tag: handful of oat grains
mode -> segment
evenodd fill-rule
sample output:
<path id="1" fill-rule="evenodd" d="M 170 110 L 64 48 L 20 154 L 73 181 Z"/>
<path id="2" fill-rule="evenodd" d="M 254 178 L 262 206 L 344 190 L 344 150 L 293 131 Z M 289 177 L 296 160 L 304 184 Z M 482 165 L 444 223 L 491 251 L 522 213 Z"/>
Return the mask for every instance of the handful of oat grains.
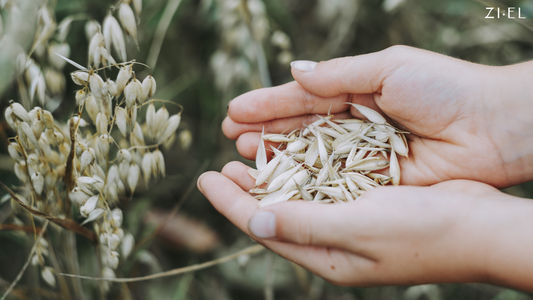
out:
<path id="1" fill-rule="evenodd" d="M 400 170 L 397 155 L 408 156 L 408 145 L 404 134 L 408 133 L 399 130 L 388 124 L 383 116 L 374 110 L 361 105 L 351 103 L 368 121 L 356 119 L 335 120 L 332 115 L 322 117 L 302 130 L 296 130 L 286 134 L 263 134 L 257 153 L 256 160 L 257 169 L 250 169 L 249 173 L 256 181 L 255 187 L 249 191 L 259 202 L 260 207 L 290 200 L 303 200 L 322 203 L 343 202 L 353 201 L 367 190 L 391 183 L 398 186 L 400 179 Z M 281 143 L 278 148 L 271 147 L 275 155 L 267 164 L 267 156 L 264 141 Z M 389 176 L 376 172 L 389 168 Z"/>

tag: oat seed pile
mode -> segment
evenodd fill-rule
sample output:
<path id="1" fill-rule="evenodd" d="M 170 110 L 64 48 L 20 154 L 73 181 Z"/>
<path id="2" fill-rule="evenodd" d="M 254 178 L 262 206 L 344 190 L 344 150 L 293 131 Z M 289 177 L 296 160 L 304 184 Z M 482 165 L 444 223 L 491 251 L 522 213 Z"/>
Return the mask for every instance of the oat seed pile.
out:
<path id="1" fill-rule="evenodd" d="M 321 203 L 346 202 L 354 201 L 367 190 L 391 183 L 398 186 L 400 179 L 400 170 L 397 155 L 408 157 L 408 144 L 404 132 L 397 129 L 387 123 L 384 117 L 374 110 L 361 105 L 350 103 L 369 121 L 356 119 L 334 119 L 331 115 L 323 117 L 301 130 L 296 130 L 286 134 L 263 134 L 257 153 L 256 160 L 257 169 L 250 169 L 249 174 L 256 180 L 255 187 L 249 191 L 259 202 L 260 207 L 290 200 L 303 200 Z M 278 148 L 271 147 L 274 157 L 268 162 L 264 140 L 281 144 Z M 388 168 L 389 176 L 377 173 Z"/>

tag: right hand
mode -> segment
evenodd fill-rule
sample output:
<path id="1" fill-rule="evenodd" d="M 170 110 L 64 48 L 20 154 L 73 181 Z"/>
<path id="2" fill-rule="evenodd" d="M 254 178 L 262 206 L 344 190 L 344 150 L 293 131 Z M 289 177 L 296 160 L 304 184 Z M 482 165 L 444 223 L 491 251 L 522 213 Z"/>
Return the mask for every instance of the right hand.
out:
<path id="1" fill-rule="evenodd" d="M 402 176 L 401 184 L 416 185 L 429 185 L 453 179 L 466 179 L 480 181 L 498 187 L 508 186 L 533 179 L 533 138 L 531 132 L 533 125 L 533 101 L 523 101 L 531 98 L 529 79 L 531 66 L 526 64 L 504 67 L 490 67 L 459 60 L 432 52 L 401 46 L 396 46 L 376 53 L 336 59 L 319 63 L 313 70 L 301 71 L 293 68 L 292 73 L 296 81 L 281 86 L 251 91 L 232 100 L 228 108 L 228 116 L 223 124 L 224 133 L 231 139 L 237 139 L 238 150 L 245 158 L 254 159 L 263 125 L 268 132 L 278 132 L 308 124 L 317 118 L 314 114 L 326 114 L 330 108 L 337 118 L 349 118 L 348 108 L 353 116 L 363 118 L 355 109 L 344 102 L 351 102 L 361 104 L 377 110 L 392 120 L 393 124 L 412 133 L 408 135 L 410 151 L 409 159 L 400 157 Z"/>
<path id="2" fill-rule="evenodd" d="M 354 202 L 330 204 L 321 204 L 304 201 L 291 201 L 258 208 L 256 199 L 246 192 L 255 185 L 255 180 L 248 175 L 249 167 L 239 162 L 229 162 L 220 173 L 208 171 L 199 178 L 198 187 L 215 208 L 241 230 L 271 250 L 337 285 L 362 286 L 406 285 L 434 283 L 475 282 L 490 283 L 533 292 L 533 259 L 531 255 L 533 226 L 533 201 L 507 195 L 490 186 L 477 182 L 462 180 L 449 181 L 426 187 L 402 186 L 391 186 L 379 187 L 366 192 Z"/>

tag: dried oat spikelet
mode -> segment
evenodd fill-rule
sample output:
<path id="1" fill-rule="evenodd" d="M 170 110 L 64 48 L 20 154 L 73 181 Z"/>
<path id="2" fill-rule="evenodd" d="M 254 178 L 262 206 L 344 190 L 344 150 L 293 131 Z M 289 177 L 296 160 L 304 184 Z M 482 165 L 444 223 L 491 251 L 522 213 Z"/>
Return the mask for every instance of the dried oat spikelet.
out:
<path id="1" fill-rule="evenodd" d="M 117 106 L 116 109 L 115 118 L 116 116 L 116 123 L 120 131 L 125 138 L 127 134 L 127 130 L 128 118 L 127 113 L 125 109 Z"/>
<path id="2" fill-rule="evenodd" d="M 152 97 L 155 93 L 156 89 L 156 82 L 154 78 L 150 75 L 143 80 L 142 85 L 142 97 L 141 101 L 144 102 L 152 98 Z"/>
<path id="3" fill-rule="evenodd" d="M 167 109 L 163 106 L 156 112 L 154 128 L 154 132 L 160 132 L 164 131 L 164 130 L 169 118 L 169 113 Z"/>
<path id="4" fill-rule="evenodd" d="M 74 83 L 81 86 L 85 86 L 86 85 L 89 78 L 89 74 L 86 72 L 81 71 L 77 71 L 72 73 L 71 74 L 71 78 Z"/>
<path id="5" fill-rule="evenodd" d="M 85 101 L 85 106 L 86 110 L 90 117 L 93 123 L 96 123 L 97 121 L 97 117 L 100 112 L 99 113 L 100 110 L 96 99 L 92 94 L 88 96 Z"/>
<path id="6" fill-rule="evenodd" d="M 95 34 L 100 31 L 101 27 L 99 22 L 95 20 L 91 20 L 87 22 L 86 22 L 84 30 L 85 30 L 85 34 L 88 41 L 91 41 Z"/>
<path id="7" fill-rule="evenodd" d="M 135 43 L 138 48 L 137 35 L 137 30 L 134 13 L 129 5 L 125 3 L 121 3 L 118 10 L 119 10 L 119 18 L 122 25 L 127 34 L 131 36 Z"/>
<path id="8" fill-rule="evenodd" d="M 142 0 L 133 0 L 133 5 L 135 9 L 137 17 L 137 18 L 141 18 L 140 17 L 142 10 Z"/>
<path id="9" fill-rule="evenodd" d="M 111 96 L 116 97 L 118 96 L 117 92 L 117 88 L 115 82 L 110 79 L 107 79 L 106 84 L 107 84 L 107 88 L 108 92 Z"/>
<path id="10" fill-rule="evenodd" d="M 256 185 L 250 192 L 259 202 L 260 207 L 290 200 L 302 200 L 323 203 L 354 201 L 366 191 L 390 182 L 395 185 L 400 184 L 400 168 L 397 153 L 407 157 L 408 148 L 404 133 L 387 124 L 385 119 L 375 111 L 357 104 L 356 108 L 370 121 L 353 119 L 337 120 L 330 116 L 325 117 L 319 116 L 317 120 L 300 131 L 294 131 L 287 134 L 262 134 L 256 157 L 257 170 L 252 169 L 248 172 L 256 181 Z M 272 148 L 274 156 L 270 162 L 266 163 L 266 152 L 263 145 L 265 140 L 280 143 L 279 149 Z M 389 168 L 390 177 L 373 172 Z"/>
<path id="11" fill-rule="evenodd" d="M 127 57 L 124 36 L 117 20 L 109 13 L 104 20 L 103 25 L 103 32 L 106 49 L 109 51 L 111 50 L 111 46 L 112 44 L 114 49 L 119 55 L 121 61 L 126 61 Z"/>
<path id="12" fill-rule="evenodd" d="M 56 284 L 56 282 L 55 277 L 53 273 L 53 269 L 49 267 L 44 267 L 41 272 L 41 275 L 44 281 L 50 286 L 54 288 L 55 288 Z"/>
<path id="13" fill-rule="evenodd" d="M 175 133 L 179 125 L 181 120 L 181 114 L 177 114 L 172 116 L 168 119 L 166 126 L 162 132 L 158 132 L 157 134 L 160 134 L 158 139 L 158 143 L 161 143 L 169 138 Z"/>
<path id="14" fill-rule="evenodd" d="M 393 148 L 390 157 L 390 176 L 392 177 L 392 181 L 393 185 L 399 185 L 400 183 L 400 175 L 401 177 L 399 163 L 395 152 Z"/>
<path id="15" fill-rule="evenodd" d="M 32 122 L 30 117 L 28 113 L 24 107 L 18 103 L 14 102 L 10 104 L 10 108 L 11 108 L 13 114 L 19 119 L 29 124 L 33 123 Z M 8 118 L 6 115 L 6 119 Z"/>
<path id="16" fill-rule="evenodd" d="M 146 152 L 148 153 L 145 153 L 142 159 L 142 168 L 145 181 L 145 182 L 147 186 L 149 182 L 153 172 L 152 171 L 152 167 L 154 163 L 153 160 L 152 155 L 150 152 Z"/>
<path id="17" fill-rule="evenodd" d="M 365 106 L 353 103 L 347 103 L 349 104 L 356 108 L 358 111 L 372 122 L 378 124 L 385 124 L 386 122 L 385 118 L 380 114 L 376 111 Z"/>
<path id="18" fill-rule="evenodd" d="M 126 86 L 132 75 L 133 74 L 132 65 L 127 65 L 123 67 L 122 67 L 119 72 L 117 78 L 116 82 L 115 80 L 117 90 L 117 94 L 116 96 L 120 95 Z"/>
<path id="19" fill-rule="evenodd" d="M 96 195 L 91 197 L 81 206 L 80 211 L 81 215 L 87 218 L 92 211 L 95 210 L 96 206 L 97 206 L 100 195 Z"/>
<path id="20" fill-rule="evenodd" d="M 99 63 L 99 59 L 100 58 L 96 57 L 97 51 L 97 49 L 103 46 L 104 44 L 104 38 L 102 34 L 103 33 L 97 32 L 92 38 L 89 46 L 88 55 L 88 62 L 89 66 L 94 65 L 97 69 L 99 64 L 98 62 L 98 66 L 95 62 L 97 58 Z"/>
<path id="21" fill-rule="evenodd" d="M 153 160 L 157 167 L 155 168 L 160 172 L 158 172 L 160 176 L 164 178 L 166 174 L 166 170 L 164 157 L 162 153 L 158 148 L 157 150 L 152 153 Z"/>
<path id="22" fill-rule="evenodd" d="M 147 110 L 146 115 L 147 135 L 150 140 L 152 140 L 154 136 L 155 132 L 155 122 L 156 114 L 155 107 L 153 103 L 150 103 Z"/>
<path id="23" fill-rule="evenodd" d="M 127 178 L 127 181 L 132 193 L 135 191 L 137 184 L 139 180 L 140 174 L 140 169 L 138 165 L 134 164 L 130 167 L 130 171 L 129 174 Z"/>

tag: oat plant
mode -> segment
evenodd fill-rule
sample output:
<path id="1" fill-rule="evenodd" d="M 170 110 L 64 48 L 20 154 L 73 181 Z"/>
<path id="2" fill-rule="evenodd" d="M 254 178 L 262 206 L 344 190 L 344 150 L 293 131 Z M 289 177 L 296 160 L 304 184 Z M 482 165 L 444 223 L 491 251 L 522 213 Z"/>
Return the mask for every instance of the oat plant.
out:
<path id="1" fill-rule="evenodd" d="M 150 182 L 165 178 L 165 158 L 161 149 L 172 144 L 181 119 L 181 108 L 171 102 L 152 98 L 156 91 L 156 80 L 150 75 L 139 79 L 136 70 L 145 70 L 147 66 L 133 60 L 127 61 L 126 46 L 127 39 L 137 46 L 137 21 L 142 10 L 142 1 L 120 1 L 110 9 L 102 24 L 94 20 L 86 21 L 86 32 L 90 38 L 86 67 L 69 59 L 70 47 L 65 41 L 71 23 L 81 19 L 71 15 L 57 25 L 52 8 L 45 4 L 39 9 L 39 22 L 34 42 L 29 51 L 18 55 L 16 63 L 17 81 L 21 102 L 11 100 L 5 112 L 5 120 L 17 135 L 9 138 L 8 152 L 14 161 L 14 172 L 21 185 L 11 189 L 2 184 L 12 199 L 14 225 L 18 226 L 31 225 L 35 233 L 35 246 L 28 261 L 35 266 L 39 266 L 42 279 L 53 289 L 57 283 L 58 264 L 50 254 L 52 246 L 42 237 L 48 221 L 91 239 L 96 247 L 96 260 L 101 278 L 115 278 L 118 264 L 129 256 L 135 244 L 134 237 L 122 228 L 123 212 L 119 207 L 122 200 L 130 200 L 137 189 L 149 187 Z M 72 80 L 80 89 L 65 101 L 76 101 L 76 109 L 66 122 L 61 122 L 48 110 L 55 94 L 64 92 L 65 80 L 61 71 L 67 62 L 79 69 L 70 74 Z M 69 258 L 67 273 L 79 274 L 75 237 L 71 231 L 66 240 L 53 248 L 66 249 L 64 255 Z M 76 298 L 84 297 L 78 278 L 71 283 Z M 63 279 L 59 278 L 62 294 L 68 298 L 69 290 Z M 21 221 L 26 212 L 30 213 L 30 225 Z M 17 283 L 17 278 L 2 296 L 3 300 Z M 104 283 L 100 285 L 102 295 L 109 290 L 109 284 Z M 179 111 L 171 115 L 166 105 L 172 105 L 171 111 Z M 17 9 L 16 3 L 10 3 L 12 11 Z M 83 220 L 78 223 L 77 213 Z"/>

